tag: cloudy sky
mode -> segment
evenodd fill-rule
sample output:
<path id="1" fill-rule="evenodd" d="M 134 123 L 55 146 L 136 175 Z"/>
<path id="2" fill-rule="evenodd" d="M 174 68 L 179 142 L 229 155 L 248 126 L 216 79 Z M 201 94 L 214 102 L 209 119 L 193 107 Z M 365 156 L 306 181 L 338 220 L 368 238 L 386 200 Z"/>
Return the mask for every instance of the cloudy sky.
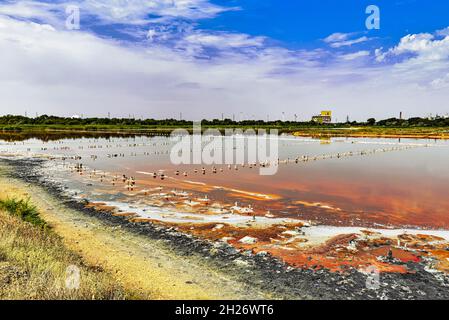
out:
<path id="1" fill-rule="evenodd" d="M 353 120 L 365 120 L 369 117 L 382 118 L 397 116 L 401 110 L 406 117 L 446 114 L 449 110 L 449 0 L 373 0 L 369 1 L 311 0 L 112 0 L 0 1 L 0 114 L 41 114 L 99 116 L 126 116 L 164 118 L 179 118 L 181 111 L 185 119 L 220 118 L 222 113 L 228 118 L 263 119 L 294 119 L 294 113 L 303 121 L 323 109 L 331 109 L 339 120 L 345 120 L 347 115 Z M 366 20 L 369 16 L 365 8 L 374 3 L 380 10 L 380 29 L 367 29 Z M 80 29 L 73 31 L 72 9 L 74 5 L 80 12 Z"/>

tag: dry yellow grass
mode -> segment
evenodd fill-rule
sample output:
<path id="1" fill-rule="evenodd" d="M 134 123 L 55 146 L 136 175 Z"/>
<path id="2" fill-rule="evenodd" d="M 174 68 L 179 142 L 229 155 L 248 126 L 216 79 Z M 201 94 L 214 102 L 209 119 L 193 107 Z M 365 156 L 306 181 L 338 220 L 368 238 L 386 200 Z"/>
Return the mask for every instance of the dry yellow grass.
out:
<path id="1" fill-rule="evenodd" d="M 108 274 L 101 269 L 85 265 L 80 257 L 66 248 L 59 236 L 50 231 L 46 231 L 21 220 L 4 211 L 0 211 L 0 299 L 14 300 L 19 299 L 33 300 L 52 299 L 121 299 L 126 298 L 125 292 Z M 69 266 L 76 266 L 80 271 L 79 289 L 68 289 L 65 281 L 70 278 Z"/>

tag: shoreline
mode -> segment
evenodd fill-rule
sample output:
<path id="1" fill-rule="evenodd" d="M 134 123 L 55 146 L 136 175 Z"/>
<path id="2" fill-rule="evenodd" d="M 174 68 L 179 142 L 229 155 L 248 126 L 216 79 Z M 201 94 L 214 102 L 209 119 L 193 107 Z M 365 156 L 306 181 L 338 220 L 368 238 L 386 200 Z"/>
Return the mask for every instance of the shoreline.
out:
<path id="1" fill-rule="evenodd" d="M 205 261 L 213 269 L 230 276 L 233 281 L 252 288 L 258 288 L 262 292 L 270 293 L 271 298 L 290 299 L 378 299 L 382 297 L 387 297 L 391 299 L 404 299 L 412 297 L 416 299 L 447 299 L 449 295 L 444 285 L 449 283 L 447 277 L 443 277 L 443 283 L 432 274 L 424 270 L 424 265 L 413 266 L 415 273 L 409 274 L 382 274 L 382 281 L 388 284 L 385 288 L 375 291 L 366 289 L 366 275 L 356 270 L 351 270 L 345 273 L 333 273 L 324 269 L 316 270 L 295 269 L 269 256 L 253 254 L 249 252 L 240 252 L 228 245 L 214 243 L 205 240 L 201 240 L 177 231 L 173 228 L 167 228 L 155 224 L 130 222 L 124 217 L 118 217 L 86 207 L 82 202 L 75 201 L 64 196 L 62 188 L 48 181 L 40 181 L 41 178 L 33 168 L 39 165 L 43 160 L 4 160 L 13 168 L 12 177 L 33 185 L 38 184 L 56 199 L 82 216 L 88 216 L 110 225 L 114 228 L 118 227 L 130 233 L 139 235 L 150 241 L 161 241 L 166 245 L 179 257 L 190 257 L 194 256 L 196 260 Z M 412 292 L 393 290 L 397 286 L 410 288 L 417 287 Z M 427 283 L 426 288 L 419 287 L 423 283 Z M 426 294 L 418 294 L 419 289 Z"/>
<path id="2" fill-rule="evenodd" d="M 304 132 L 296 132 L 292 132 L 292 136 L 303 137 L 314 137 L 318 138 L 322 137 L 329 138 L 368 138 L 391 139 L 414 139 L 447 140 L 449 139 L 449 135 L 436 135 L 414 134 L 368 134 L 362 133 L 358 134 L 352 133 L 346 133 L 342 134 L 336 133 L 328 133 L 324 132 L 317 134 L 312 133 L 308 134 Z"/>
<path id="3" fill-rule="evenodd" d="M 137 299 L 162 300 L 191 300 L 244 299 L 246 293 L 250 299 L 267 299 L 272 297 L 216 272 L 207 265 L 199 263 L 194 256 L 190 257 L 186 251 L 183 256 L 176 255 L 173 249 L 167 246 L 166 241 L 163 237 L 147 237 L 142 230 L 134 227 L 131 233 L 128 227 L 114 219 L 105 219 L 104 214 L 89 210 L 79 203 L 58 197 L 56 189 L 41 187 L 37 182 L 18 180 L 13 170 L 8 177 L 0 176 L 0 186 L 4 189 L 5 183 L 12 185 L 15 193 L 20 193 L 31 198 L 31 202 L 37 206 L 42 216 L 49 224 L 55 233 L 62 237 L 69 248 L 78 253 L 88 262 L 100 266 L 112 274 L 115 279 Z"/>
<path id="4" fill-rule="evenodd" d="M 292 136 L 318 138 L 368 138 L 391 139 L 414 139 L 449 140 L 449 128 L 445 127 L 400 128 L 384 127 L 331 127 L 327 128 L 313 127 L 307 127 L 303 128 L 299 127 L 255 126 L 232 126 L 228 127 L 208 126 L 204 126 L 202 130 L 215 129 L 222 131 L 226 129 L 234 130 L 239 129 L 244 130 L 248 129 L 259 130 L 266 130 L 275 129 L 282 133 L 291 134 Z M 173 130 L 182 129 L 192 132 L 192 127 L 147 127 L 140 128 L 132 127 L 128 128 L 124 127 L 98 128 L 71 128 L 59 129 L 43 126 L 45 127 L 26 127 L 8 130 L 0 127 L 0 135 L 13 136 L 42 134 L 43 135 L 94 135 L 118 136 L 123 135 L 127 136 L 152 135 L 169 135 Z"/>

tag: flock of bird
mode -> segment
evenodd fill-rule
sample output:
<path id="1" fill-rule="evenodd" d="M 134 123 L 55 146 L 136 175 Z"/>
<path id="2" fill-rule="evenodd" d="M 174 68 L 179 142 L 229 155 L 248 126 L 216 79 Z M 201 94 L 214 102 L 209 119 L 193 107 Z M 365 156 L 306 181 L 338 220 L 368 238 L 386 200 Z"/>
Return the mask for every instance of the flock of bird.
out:
<path id="1" fill-rule="evenodd" d="M 303 155 L 291 158 L 289 157 L 283 160 L 279 159 L 272 161 L 245 163 L 241 164 L 214 165 L 209 168 L 204 167 L 192 169 L 192 171 L 182 171 L 178 169 L 173 172 L 173 176 L 180 176 L 187 177 L 192 174 L 196 175 L 199 174 L 203 175 L 212 174 L 216 174 L 231 170 L 236 171 L 246 168 L 251 169 L 259 167 L 263 168 L 271 166 L 278 166 L 282 164 L 286 164 L 293 163 L 297 164 L 329 159 L 340 159 L 348 157 L 373 155 L 371 154 L 381 153 L 411 149 L 418 147 L 411 145 L 406 145 L 402 146 L 396 146 L 385 148 L 381 148 L 355 151 L 339 152 L 340 153 L 317 155 Z M 74 168 L 78 173 L 83 174 L 83 166 L 81 162 L 79 162 L 83 158 L 80 156 L 74 156 L 70 157 L 62 157 L 62 161 L 69 160 L 74 160 L 78 162 Z M 161 180 L 167 179 L 168 177 L 164 170 L 157 170 L 148 174 L 155 179 L 158 178 Z M 107 154 L 108 158 L 126 157 L 125 153 L 118 153 L 116 154 Z M 94 161 L 98 159 L 98 155 L 91 155 L 90 159 Z M 137 156 L 137 153 L 131 153 L 132 156 Z M 145 151 L 143 155 L 149 155 Z M 113 179 L 113 183 L 117 181 L 117 179 Z M 122 175 L 124 176 L 126 181 L 126 175 Z"/>
<path id="2" fill-rule="evenodd" d="M 111 185 L 124 188 L 129 191 L 137 190 L 145 195 L 159 199 L 167 204 L 172 203 L 182 204 L 192 207 L 198 206 L 202 208 L 207 207 L 212 203 L 208 196 L 194 196 L 189 192 L 174 189 L 164 193 L 161 191 L 166 188 L 161 186 L 150 191 L 137 188 L 137 177 L 126 173 L 112 174 L 89 168 L 94 167 L 92 163 L 102 158 L 113 159 L 142 156 L 163 155 L 169 154 L 172 142 L 164 141 L 137 142 L 133 139 L 121 139 L 116 141 L 110 140 L 100 145 L 97 140 L 87 141 L 87 145 L 64 145 L 63 141 L 52 147 L 43 146 L 40 150 L 50 155 L 52 150 L 56 152 L 52 158 L 56 160 L 63 160 L 63 165 L 69 167 L 70 171 L 97 181 Z M 357 150 L 317 155 L 301 155 L 270 161 L 233 164 L 202 166 L 186 170 L 175 168 L 172 174 L 168 174 L 165 170 L 157 170 L 146 174 L 152 179 L 164 180 L 177 177 L 216 175 L 247 169 L 260 168 L 290 164 L 297 164 L 329 159 L 339 159 L 357 156 L 364 156 L 381 153 L 411 149 L 422 145 L 405 144 L 401 145 L 395 145 L 372 149 Z M 232 205 L 223 205 L 217 210 L 222 211 L 226 208 L 228 212 L 253 215 L 255 210 L 251 205 L 241 206 L 236 203 Z M 142 148 L 143 150 L 124 152 L 123 149 L 133 149 Z M 67 155 L 70 151 L 77 155 Z M 67 154 L 61 157 L 61 153 Z"/>
<path id="3" fill-rule="evenodd" d="M 328 159 L 340 159 L 345 157 L 360 156 L 364 156 L 377 153 L 411 149 L 417 146 L 407 145 L 404 146 L 394 146 L 386 148 L 382 148 L 366 150 L 341 152 L 340 153 L 319 155 L 314 156 L 304 155 L 283 160 L 279 159 L 273 163 L 267 162 L 259 163 L 255 162 L 247 164 L 216 166 L 209 168 L 204 167 L 192 169 L 191 171 L 185 171 L 175 170 L 172 177 L 182 176 L 186 177 L 192 174 L 202 176 L 211 174 L 213 175 L 230 171 L 237 171 L 246 168 L 250 169 L 260 167 L 283 164 L 296 163 L 296 164 Z M 111 174 L 87 168 L 83 165 L 81 156 L 74 156 L 69 159 L 78 161 L 75 163 L 68 161 L 64 165 L 69 167 L 71 171 L 81 175 L 87 176 L 91 179 L 98 179 L 101 183 L 108 182 L 113 186 L 122 186 L 129 191 L 135 191 L 137 183 L 136 177 L 125 174 Z M 178 202 L 188 205 L 192 207 L 199 204 L 208 205 L 210 201 L 207 195 L 202 198 L 190 198 L 191 194 L 182 190 L 171 190 L 168 194 L 159 192 L 164 188 L 161 186 L 153 190 L 158 192 L 156 194 L 152 194 L 148 191 L 144 191 L 144 195 L 156 195 L 167 202 L 172 202 L 171 198 L 176 197 Z M 230 211 L 245 214 L 251 214 L 255 211 L 250 205 L 246 207 L 240 207 L 236 202 L 234 206 L 230 207 Z M 170 177 L 162 170 L 149 173 L 144 173 L 155 179 L 159 179 L 162 181 Z M 122 152 L 119 156 L 125 156 Z M 62 160 L 67 160 L 70 158 L 65 158 Z"/>
<path id="4" fill-rule="evenodd" d="M 190 193 L 183 190 L 173 189 L 165 193 L 162 191 L 165 189 L 162 185 L 151 189 L 142 189 L 138 192 L 142 195 L 148 196 L 158 201 L 162 201 L 166 204 L 179 205 L 184 205 L 193 208 L 204 210 L 210 210 L 214 213 L 222 214 L 227 213 L 236 214 L 254 214 L 254 209 L 251 204 L 241 207 L 237 201 L 232 205 L 221 204 L 212 201 L 207 194 L 200 196 L 194 196 Z M 86 168 L 82 163 L 77 163 L 75 164 L 64 164 L 63 166 L 68 167 L 71 172 L 79 174 L 81 176 L 86 176 L 91 180 L 96 180 L 102 183 L 109 179 L 112 186 L 122 186 L 129 191 L 136 191 L 137 185 L 136 178 L 125 174 L 117 175 L 119 174 L 112 175 L 105 172 Z M 165 175 L 164 173 L 154 174 L 155 178 L 159 176 L 164 179 Z M 253 220 L 256 220 L 256 216 L 253 215 Z"/>
<path id="5" fill-rule="evenodd" d="M 200 174 L 204 176 L 209 174 L 213 175 L 231 170 L 236 171 L 246 168 L 250 169 L 259 167 L 263 168 L 271 166 L 278 166 L 282 164 L 296 163 L 296 164 L 329 159 L 339 159 L 347 157 L 371 155 L 377 153 L 405 150 L 427 145 L 417 145 L 407 144 L 405 145 L 394 145 L 390 147 L 341 152 L 332 154 L 312 155 L 302 155 L 269 161 L 237 164 L 217 165 L 191 169 L 191 171 L 182 171 L 178 169 L 173 172 L 174 176 L 181 176 L 186 177 Z M 140 155 L 147 156 L 168 154 L 172 142 L 166 141 L 153 142 L 148 143 L 142 142 L 137 142 L 133 139 L 124 139 L 116 141 L 110 140 L 105 144 L 98 144 L 96 140 L 87 141 L 87 146 L 83 145 L 77 145 L 78 150 L 106 149 L 121 148 L 153 147 L 157 149 L 152 152 L 146 151 L 142 153 L 130 152 L 128 156 L 135 157 Z M 64 161 L 68 160 L 72 160 L 76 162 L 72 169 L 81 175 L 84 173 L 83 156 L 78 155 L 72 156 L 55 156 L 54 159 L 58 158 Z M 95 161 L 100 157 L 106 157 L 110 159 L 121 158 L 126 158 L 127 154 L 123 152 L 113 153 L 103 153 L 91 154 L 89 157 L 91 161 Z M 135 177 L 128 177 L 124 174 L 114 176 L 111 182 L 114 186 L 120 179 L 127 183 L 130 189 L 134 187 L 136 182 Z M 155 179 L 166 180 L 168 177 L 164 170 L 157 170 L 149 174 Z M 62 144 L 62 146 L 54 146 L 52 150 L 59 151 L 73 151 L 71 147 L 64 145 L 63 141 L 59 141 L 58 144 Z M 48 151 L 48 147 L 42 147 L 40 151 Z M 167 146 L 168 150 L 160 150 Z M 106 180 L 105 175 L 100 180 Z"/>

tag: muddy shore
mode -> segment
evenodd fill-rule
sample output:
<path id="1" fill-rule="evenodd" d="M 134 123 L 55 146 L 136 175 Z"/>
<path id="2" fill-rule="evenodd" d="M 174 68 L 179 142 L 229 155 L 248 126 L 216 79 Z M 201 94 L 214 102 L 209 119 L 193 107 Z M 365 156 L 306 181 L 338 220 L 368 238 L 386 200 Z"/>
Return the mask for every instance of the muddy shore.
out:
<path id="1" fill-rule="evenodd" d="M 334 273 L 325 269 L 313 270 L 295 269 L 268 255 L 262 254 L 255 255 L 250 252 L 240 252 L 226 243 L 214 243 L 181 233 L 174 228 L 167 228 L 153 223 L 134 223 L 129 221 L 124 217 L 116 216 L 87 207 L 85 202 L 75 200 L 67 197 L 62 186 L 42 176 L 39 169 L 45 160 L 31 159 L 27 160 L 0 160 L 9 165 L 11 169 L 9 173 L 12 177 L 43 188 L 66 206 L 77 211 L 81 215 L 87 215 L 95 218 L 111 226 L 122 228 L 128 232 L 144 236 L 149 239 L 161 241 L 170 248 L 180 257 L 194 257 L 200 259 L 212 267 L 227 275 L 234 280 L 250 288 L 256 289 L 266 293 L 266 297 L 282 299 L 449 299 L 449 277 L 439 272 L 427 272 L 424 263 L 416 263 L 407 266 L 413 271 L 406 274 L 386 273 L 380 274 L 380 288 L 376 290 L 367 288 L 367 276 L 355 269 L 350 269 L 343 273 Z"/>

